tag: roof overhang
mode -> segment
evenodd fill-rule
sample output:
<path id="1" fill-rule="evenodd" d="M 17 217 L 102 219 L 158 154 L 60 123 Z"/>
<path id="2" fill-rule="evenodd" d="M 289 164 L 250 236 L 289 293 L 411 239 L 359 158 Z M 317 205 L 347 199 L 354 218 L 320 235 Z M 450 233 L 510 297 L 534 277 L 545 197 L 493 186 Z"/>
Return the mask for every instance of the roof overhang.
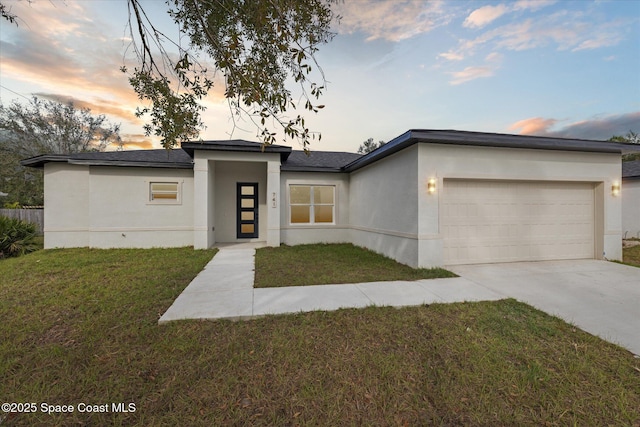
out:
<path id="1" fill-rule="evenodd" d="M 41 155 L 22 160 L 20 163 L 23 166 L 38 168 L 43 168 L 46 163 L 64 163 L 76 165 L 95 166 L 128 167 L 166 168 L 177 169 L 193 169 L 193 163 L 181 162 L 164 162 L 142 161 L 105 160 L 97 159 L 75 159 L 67 155 Z"/>
<path id="2" fill-rule="evenodd" d="M 622 154 L 640 152 L 640 144 L 627 144 L 614 142 L 550 137 L 473 132 L 449 130 L 419 130 L 409 130 L 381 147 L 345 166 L 344 171 L 349 172 L 356 170 L 417 143 L 427 143 L 506 148 L 552 150 Z"/>
<path id="3" fill-rule="evenodd" d="M 193 159 L 195 150 L 219 151 L 236 152 L 247 152 L 280 153 L 281 162 L 287 161 L 286 160 L 292 152 L 292 147 L 277 145 L 270 145 L 241 140 L 216 140 L 212 141 L 183 142 L 180 147 L 190 155 Z"/>

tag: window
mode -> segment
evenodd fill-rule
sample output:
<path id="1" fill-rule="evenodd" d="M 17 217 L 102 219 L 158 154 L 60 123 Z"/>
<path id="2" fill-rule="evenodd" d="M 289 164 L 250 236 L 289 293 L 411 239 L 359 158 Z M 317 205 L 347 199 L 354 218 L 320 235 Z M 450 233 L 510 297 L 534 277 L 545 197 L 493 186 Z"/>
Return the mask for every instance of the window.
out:
<path id="1" fill-rule="evenodd" d="M 334 211 L 335 205 L 334 200 L 335 190 L 335 186 L 290 185 L 290 220 L 292 224 L 330 224 L 334 222 Z"/>
<path id="2" fill-rule="evenodd" d="M 151 203 L 164 204 L 176 204 L 180 203 L 179 194 L 179 184 L 176 182 L 151 182 L 149 189 L 149 200 Z"/>

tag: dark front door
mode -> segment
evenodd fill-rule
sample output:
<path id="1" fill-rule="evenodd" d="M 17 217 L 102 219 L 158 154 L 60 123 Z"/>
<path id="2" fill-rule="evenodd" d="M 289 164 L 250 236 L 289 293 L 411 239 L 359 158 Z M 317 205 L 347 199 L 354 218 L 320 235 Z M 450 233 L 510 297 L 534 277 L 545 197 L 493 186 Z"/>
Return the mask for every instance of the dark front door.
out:
<path id="1" fill-rule="evenodd" d="M 237 238 L 258 238 L 258 183 L 237 183 Z"/>

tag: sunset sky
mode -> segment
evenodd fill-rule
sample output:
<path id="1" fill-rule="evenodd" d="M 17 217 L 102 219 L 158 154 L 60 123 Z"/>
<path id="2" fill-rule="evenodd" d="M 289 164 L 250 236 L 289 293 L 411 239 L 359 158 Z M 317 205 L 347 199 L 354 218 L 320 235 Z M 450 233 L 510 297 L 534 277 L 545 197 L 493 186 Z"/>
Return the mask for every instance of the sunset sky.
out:
<path id="1" fill-rule="evenodd" d="M 337 37 L 319 50 L 318 59 L 330 84 L 321 101 L 327 108 L 306 120 L 310 129 L 322 132 L 322 142 L 312 144 L 311 150 L 355 151 L 366 138 L 387 141 L 413 128 L 446 129 L 601 139 L 633 130 L 640 133 L 640 0 L 602 1 L 558 1 L 530 0 L 495 2 L 439 1 L 381 1 L 347 0 L 337 8 L 343 19 L 334 27 Z M 132 58 L 127 27 L 127 5 L 125 0 L 60 1 L 35 0 L 30 4 L 26 1 L 2 0 L 19 18 L 19 27 L 2 20 L 0 39 L 0 94 L 3 105 L 33 95 L 56 100 L 72 99 L 77 106 L 90 107 L 93 113 L 106 114 L 111 121 L 122 124 L 122 134 L 130 149 L 160 147 L 142 134 L 142 121 L 133 116 L 138 100 L 119 67 Z M 256 140 L 256 130 L 248 123 L 234 129 L 227 103 L 217 90 L 206 103 L 204 139 L 238 138 Z M 179 35 L 165 12 L 164 2 L 152 0 L 142 2 L 152 19 L 178 40 Z M 300 149 L 295 141 L 286 143 Z"/>

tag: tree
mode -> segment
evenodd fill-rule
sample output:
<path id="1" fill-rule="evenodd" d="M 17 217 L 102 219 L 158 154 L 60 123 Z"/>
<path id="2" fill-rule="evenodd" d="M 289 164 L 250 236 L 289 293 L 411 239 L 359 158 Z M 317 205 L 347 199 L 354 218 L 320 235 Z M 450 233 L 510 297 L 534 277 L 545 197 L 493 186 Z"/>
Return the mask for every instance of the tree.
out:
<path id="1" fill-rule="evenodd" d="M 294 118 L 287 118 L 286 111 L 302 106 L 305 111 L 316 112 L 324 107 L 315 103 L 325 89 L 326 80 L 314 56 L 319 46 L 331 40 L 334 35 L 329 28 L 335 17 L 330 6 L 338 0 L 285 0 L 263 1 L 229 0 L 167 0 L 168 12 L 174 22 L 190 39 L 190 45 L 186 47 L 169 39 L 150 21 L 139 0 L 128 0 L 130 16 L 129 27 L 139 63 L 130 74 L 130 82 L 141 100 L 149 101 L 151 105 L 137 110 L 138 117 L 149 113 L 151 121 L 145 125 L 145 133 L 158 135 L 166 148 L 172 148 L 181 140 L 194 138 L 203 126 L 199 115 L 204 107 L 199 103 L 213 87 L 217 72 L 222 74 L 227 99 L 234 119 L 248 117 L 258 130 L 257 135 L 264 143 L 272 144 L 277 133 L 270 128 L 272 123 L 280 126 L 286 137 L 298 139 L 305 149 L 316 135 L 306 127 L 304 118 L 300 113 Z M 300 94 L 296 95 L 286 86 L 289 78 L 299 85 Z M 203 54 L 214 63 L 211 70 L 197 59 Z M 173 58 L 165 44 L 178 51 L 177 59 Z M 128 69 L 124 66 L 121 71 L 128 73 Z"/>
<path id="2" fill-rule="evenodd" d="M 22 204 L 39 205 L 43 204 L 43 184 L 42 171 L 24 167 L 19 164 L 20 160 L 42 154 L 67 154 L 90 151 L 104 151 L 109 144 L 123 144 L 119 134 L 119 125 L 110 124 L 103 115 L 93 116 L 89 109 L 76 109 L 72 103 L 62 104 L 33 97 L 27 105 L 15 101 L 8 106 L 0 105 L 0 190 L 10 194 L 2 199 L 4 203 L 18 202 Z"/>
<path id="3" fill-rule="evenodd" d="M 386 142 L 381 140 L 377 143 L 374 142 L 373 138 L 369 138 L 361 144 L 357 152 L 360 154 L 366 154 L 375 150 L 376 149 L 381 147 L 386 144 Z"/>
<path id="4" fill-rule="evenodd" d="M 631 130 L 624 136 L 620 135 L 615 135 L 610 138 L 609 137 L 609 141 L 616 142 L 638 144 L 640 144 L 640 134 Z M 640 156 L 639 152 L 634 154 L 628 154 L 623 156 L 623 161 L 640 160 Z"/>
<path id="5" fill-rule="evenodd" d="M 286 112 L 300 108 L 308 112 L 317 112 L 325 106 L 316 103 L 326 87 L 325 76 L 315 58 L 319 46 L 330 41 L 334 35 L 330 30 L 331 23 L 338 18 L 330 7 L 340 0 L 280 0 L 258 1 L 234 0 L 166 0 L 167 11 L 181 32 L 190 38 L 188 47 L 170 39 L 151 22 L 139 0 L 127 0 L 132 47 L 140 63 L 130 71 L 125 65 L 120 69 L 129 75 L 129 80 L 141 101 L 147 101 L 148 105 L 137 110 L 138 116 L 150 114 L 150 122 L 144 126 L 145 133 L 160 136 L 163 147 L 172 148 L 182 141 L 194 138 L 204 126 L 200 115 L 204 108 L 200 102 L 214 86 L 216 77 L 222 78 L 234 122 L 247 117 L 256 127 L 258 136 L 266 145 L 275 142 L 276 134 L 270 125 L 280 126 L 286 138 L 298 139 L 305 150 L 313 138 L 320 140 L 321 135 L 309 130 L 301 113 L 290 119 Z M 2 17 L 17 24 L 16 17 L 0 2 Z M 290 78 L 298 85 L 299 94 L 292 92 L 288 87 Z M 212 61 L 209 68 L 206 61 Z"/>

